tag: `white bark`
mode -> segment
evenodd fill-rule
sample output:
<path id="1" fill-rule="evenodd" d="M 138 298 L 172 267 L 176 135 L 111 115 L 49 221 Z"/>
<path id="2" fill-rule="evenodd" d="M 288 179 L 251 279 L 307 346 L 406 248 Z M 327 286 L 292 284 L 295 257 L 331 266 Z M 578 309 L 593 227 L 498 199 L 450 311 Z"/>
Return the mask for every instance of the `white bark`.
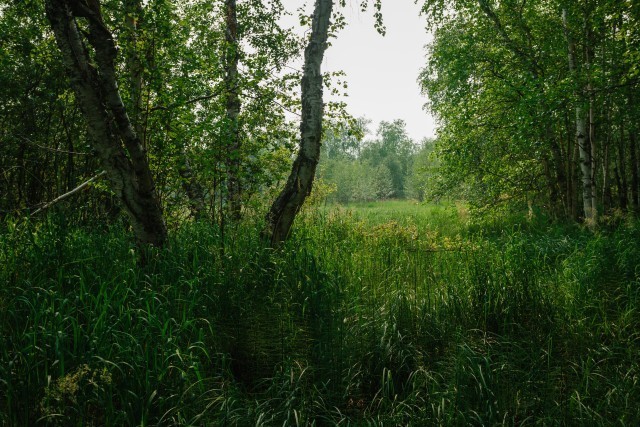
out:
<path id="1" fill-rule="evenodd" d="M 594 225 L 595 217 L 593 190 L 591 148 L 588 143 L 587 122 L 587 116 L 583 105 L 584 101 L 578 89 L 579 82 L 576 82 L 576 88 L 574 93 L 576 100 L 575 114 L 576 118 L 576 136 L 579 152 L 581 175 L 582 173 L 582 186 L 583 206 L 585 218 L 585 222 L 590 225 Z M 568 46 L 568 58 L 569 70 L 577 79 L 578 73 L 576 67 L 575 45 L 572 41 L 568 30 L 566 13 L 566 9 L 563 9 L 562 16 L 564 28 Z"/>
<path id="2" fill-rule="evenodd" d="M 267 216 L 267 229 L 265 233 L 270 240 L 272 244 L 278 244 L 287 239 L 295 217 L 312 189 L 315 172 L 320 156 L 323 114 L 324 110 L 323 97 L 323 81 L 321 69 L 322 60 L 327 46 L 328 31 L 333 4 L 333 0 L 316 0 L 312 21 L 312 30 L 308 44 L 305 50 L 305 59 L 301 84 L 301 99 L 302 103 L 299 152 L 293 164 L 292 171 L 284 188 L 272 206 Z"/>

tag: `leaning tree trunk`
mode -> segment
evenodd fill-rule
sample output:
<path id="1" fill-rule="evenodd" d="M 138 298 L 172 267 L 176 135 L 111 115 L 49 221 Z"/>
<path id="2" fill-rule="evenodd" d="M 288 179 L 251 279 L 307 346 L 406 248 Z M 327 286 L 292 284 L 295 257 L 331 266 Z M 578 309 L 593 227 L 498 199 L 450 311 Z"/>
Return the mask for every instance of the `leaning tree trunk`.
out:
<path id="1" fill-rule="evenodd" d="M 302 104 L 300 129 L 301 134 L 298 154 L 293 164 L 291 173 L 284 188 L 273 204 L 267 216 L 267 229 L 265 233 L 273 246 L 286 240 L 296 215 L 302 206 L 306 198 L 311 193 L 316 167 L 319 162 L 322 132 L 323 108 L 323 80 L 321 70 L 321 66 L 327 43 L 329 23 L 333 4 L 333 0 L 316 0 L 312 21 L 312 32 L 305 53 L 303 73 L 301 84 L 301 98 Z"/>
<path id="2" fill-rule="evenodd" d="M 115 71 L 116 48 L 112 35 L 103 23 L 99 3 L 95 0 L 85 3 L 81 0 L 46 0 L 46 12 L 63 59 L 64 65 L 81 110 L 88 124 L 88 133 L 93 142 L 93 148 L 100 160 L 115 193 L 120 200 L 130 219 L 138 244 L 163 245 L 168 235 L 161 208 L 144 150 L 127 114 L 117 86 Z M 79 17 L 87 19 L 87 31 L 80 29 L 76 21 Z M 88 51 L 83 34 L 94 51 L 92 56 Z"/>
<path id="3" fill-rule="evenodd" d="M 579 151 L 580 163 L 580 167 L 582 175 L 582 186 L 583 206 L 586 224 L 593 225 L 595 219 L 595 215 L 593 195 L 591 146 L 587 144 L 588 140 L 587 125 L 587 118 L 583 106 L 583 100 L 578 91 L 579 82 L 576 81 L 575 97 L 576 101 L 575 113 L 576 121 L 576 137 Z M 577 80 L 578 74 L 576 70 L 576 64 L 575 45 L 571 39 L 567 25 L 566 10 L 563 10 L 563 23 L 568 46 L 568 56 L 569 70 Z"/>

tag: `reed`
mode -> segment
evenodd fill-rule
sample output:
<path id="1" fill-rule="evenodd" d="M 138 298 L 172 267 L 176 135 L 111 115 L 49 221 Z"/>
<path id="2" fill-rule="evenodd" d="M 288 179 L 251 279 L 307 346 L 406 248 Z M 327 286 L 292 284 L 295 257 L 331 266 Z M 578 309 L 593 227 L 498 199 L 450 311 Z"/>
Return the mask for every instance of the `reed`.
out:
<path id="1" fill-rule="evenodd" d="M 74 226 L 53 215 L 41 223 L 5 222 L 0 236 L 0 425 L 485 425 L 506 424 L 637 425 L 640 421 L 639 353 L 640 347 L 640 224 L 634 221 L 595 233 L 572 226 L 522 220 L 492 221 L 490 227 L 468 222 L 462 207 L 397 203 L 309 209 L 296 224 L 294 237 L 280 250 L 267 249 L 259 239 L 260 222 L 252 219 L 224 233 L 207 224 L 189 224 L 173 231 L 169 248 L 150 255 L 145 266 L 138 265 L 134 247 L 121 226 L 88 229 Z"/>

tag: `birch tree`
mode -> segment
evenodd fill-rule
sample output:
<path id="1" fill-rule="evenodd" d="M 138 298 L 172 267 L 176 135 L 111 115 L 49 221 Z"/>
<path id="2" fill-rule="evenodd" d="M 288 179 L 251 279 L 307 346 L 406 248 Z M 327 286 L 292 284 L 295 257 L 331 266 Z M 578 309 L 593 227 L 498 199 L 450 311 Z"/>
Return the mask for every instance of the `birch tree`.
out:
<path id="1" fill-rule="evenodd" d="M 582 191 L 583 205 L 585 221 L 589 224 L 593 224 L 595 220 L 595 201 L 593 195 L 592 151 L 588 144 L 587 115 L 583 105 L 584 103 L 578 81 L 579 75 L 576 64 L 576 52 L 575 44 L 571 38 L 567 24 L 567 12 L 564 8 L 562 12 L 562 17 L 565 34 L 567 41 L 568 63 L 570 73 L 574 76 L 575 86 L 574 95 L 576 104 L 575 109 L 576 138 L 578 146 L 580 159 L 580 167 L 582 175 Z"/>
<path id="2" fill-rule="evenodd" d="M 301 113 L 299 152 L 293 164 L 291 172 L 285 186 L 271 207 L 267 215 L 267 229 L 264 233 L 273 244 L 278 244 L 287 238 L 296 215 L 302 206 L 306 198 L 311 192 L 316 169 L 320 156 L 324 105 L 323 104 L 323 81 L 321 66 L 327 43 L 330 20 L 333 4 L 333 0 L 316 0 L 312 20 L 312 29 L 309 41 L 305 50 L 303 74 L 301 84 L 301 100 L 302 104 Z"/>
<path id="3" fill-rule="evenodd" d="M 606 216 L 617 211 L 625 212 L 634 207 L 627 202 L 639 196 L 637 141 L 635 137 L 638 107 L 634 97 L 640 83 L 638 68 L 637 8 L 628 3 L 603 0 L 566 1 L 562 0 L 512 1 L 483 0 L 425 0 L 423 8 L 435 37 L 421 78 L 423 90 L 429 97 L 429 107 L 441 123 L 436 151 L 441 161 L 439 172 L 443 190 L 461 191 L 477 208 L 522 207 L 531 202 L 556 218 L 584 218 L 587 225 L 596 222 L 598 209 Z M 566 10 L 563 25 L 562 10 Z"/>
<path id="4" fill-rule="evenodd" d="M 80 0 L 45 0 L 46 13 L 62 56 L 64 65 L 77 100 L 88 126 L 88 133 L 93 143 L 93 148 L 99 158 L 114 191 L 130 219 L 137 243 L 161 246 L 166 242 L 167 230 L 144 148 L 125 109 L 117 84 L 115 62 L 117 52 L 113 37 L 103 21 L 99 2 L 95 0 L 85 3 Z M 86 20 L 86 30 L 79 25 L 80 18 Z M 89 47 L 94 50 L 90 54 Z"/>
<path id="5" fill-rule="evenodd" d="M 240 152 L 241 144 L 239 120 L 241 105 L 239 94 L 239 74 L 238 70 L 239 56 L 238 24 L 236 0 L 225 0 L 225 42 L 224 46 L 225 76 L 224 80 L 225 92 L 227 163 L 227 188 L 230 214 L 233 219 L 239 219 L 241 212 L 241 185 L 240 172 L 241 156 Z"/>

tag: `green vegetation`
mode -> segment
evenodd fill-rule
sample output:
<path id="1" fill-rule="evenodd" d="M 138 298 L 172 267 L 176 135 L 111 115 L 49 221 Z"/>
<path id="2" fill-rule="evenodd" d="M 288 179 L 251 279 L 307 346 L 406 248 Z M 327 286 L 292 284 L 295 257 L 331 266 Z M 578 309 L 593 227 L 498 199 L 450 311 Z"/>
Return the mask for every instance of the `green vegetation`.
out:
<path id="1" fill-rule="evenodd" d="M 326 131 L 322 147 L 323 153 L 319 168 L 319 179 L 336 190 L 329 194 L 329 200 L 340 203 L 354 203 L 381 200 L 413 198 L 422 201 L 427 191 L 435 169 L 435 161 L 432 157 L 433 141 L 425 138 L 418 146 L 408 137 L 404 121 L 398 120 L 391 122 L 382 121 L 377 129 L 375 138 L 364 139 L 368 132 L 368 120 L 362 118 L 357 120 L 348 128 L 343 125 Z"/>
<path id="2" fill-rule="evenodd" d="M 308 209 L 297 224 L 295 235 L 279 250 L 265 249 L 258 237 L 259 224 L 247 220 L 224 236 L 208 224 L 186 224 L 172 233 L 168 248 L 155 250 L 145 266 L 138 265 L 135 247 L 121 226 L 82 228 L 70 225 L 62 214 L 52 215 L 43 223 L 6 222 L 0 237 L 0 388 L 0 425 L 458 425 L 529 424 L 636 425 L 640 420 L 639 354 L 640 300 L 640 224 L 632 220 L 610 230 L 593 233 L 574 226 L 546 225 L 544 219 L 502 222 L 500 227 L 470 227 L 461 208 L 393 202 L 335 209 Z"/>
<path id="3" fill-rule="evenodd" d="M 322 90 L 341 97 L 348 85 L 343 72 L 322 70 L 324 51 L 348 23 L 350 1 L 316 0 L 297 10 L 300 29 L 281 25 L 291 12 L 281 0 L 91 0 L 0 1 L 0 339 L 0 426 L 130 426 L 170 425 L 255 426 L 604 425 L 640 425 L 640 160 L 637 134 L 640 127 L 640 3 L 627 0 L 421 1 L 422 10 L 434 35 L 418 81 L 439 124 L 437 140 L 411 141 L 402 120 L 381 121 L 374 137 L 366 138 L 368 120 L 351 118 L 340 99 L 324 100 Z M 385 34 L 381 0 L 356 1 L 362 13 L 369 7 L 377 32 Z"/>
<path id="4" fill-rule="evenodd" d="M 607 215 L 618 209 L 640 211 L 640 167 L 637 135 L 640 113 L 638 101 L 640 52 L 640 6 L 639 2 L 604 0 L 537 0 L 533 1 L 459 0 L 423 0 L 423 12 L 434 35 L 420 79 L 423 91 L 429 98 L 428 105 L 440 124 L 435 151 L 440 162 L 439 175 L 429 191 L 435 194 L 459 194 L 475 206 L 488 207 L 505 204 L 536 204 L 555 217 L 596 221 L 599 213 Z"/>

